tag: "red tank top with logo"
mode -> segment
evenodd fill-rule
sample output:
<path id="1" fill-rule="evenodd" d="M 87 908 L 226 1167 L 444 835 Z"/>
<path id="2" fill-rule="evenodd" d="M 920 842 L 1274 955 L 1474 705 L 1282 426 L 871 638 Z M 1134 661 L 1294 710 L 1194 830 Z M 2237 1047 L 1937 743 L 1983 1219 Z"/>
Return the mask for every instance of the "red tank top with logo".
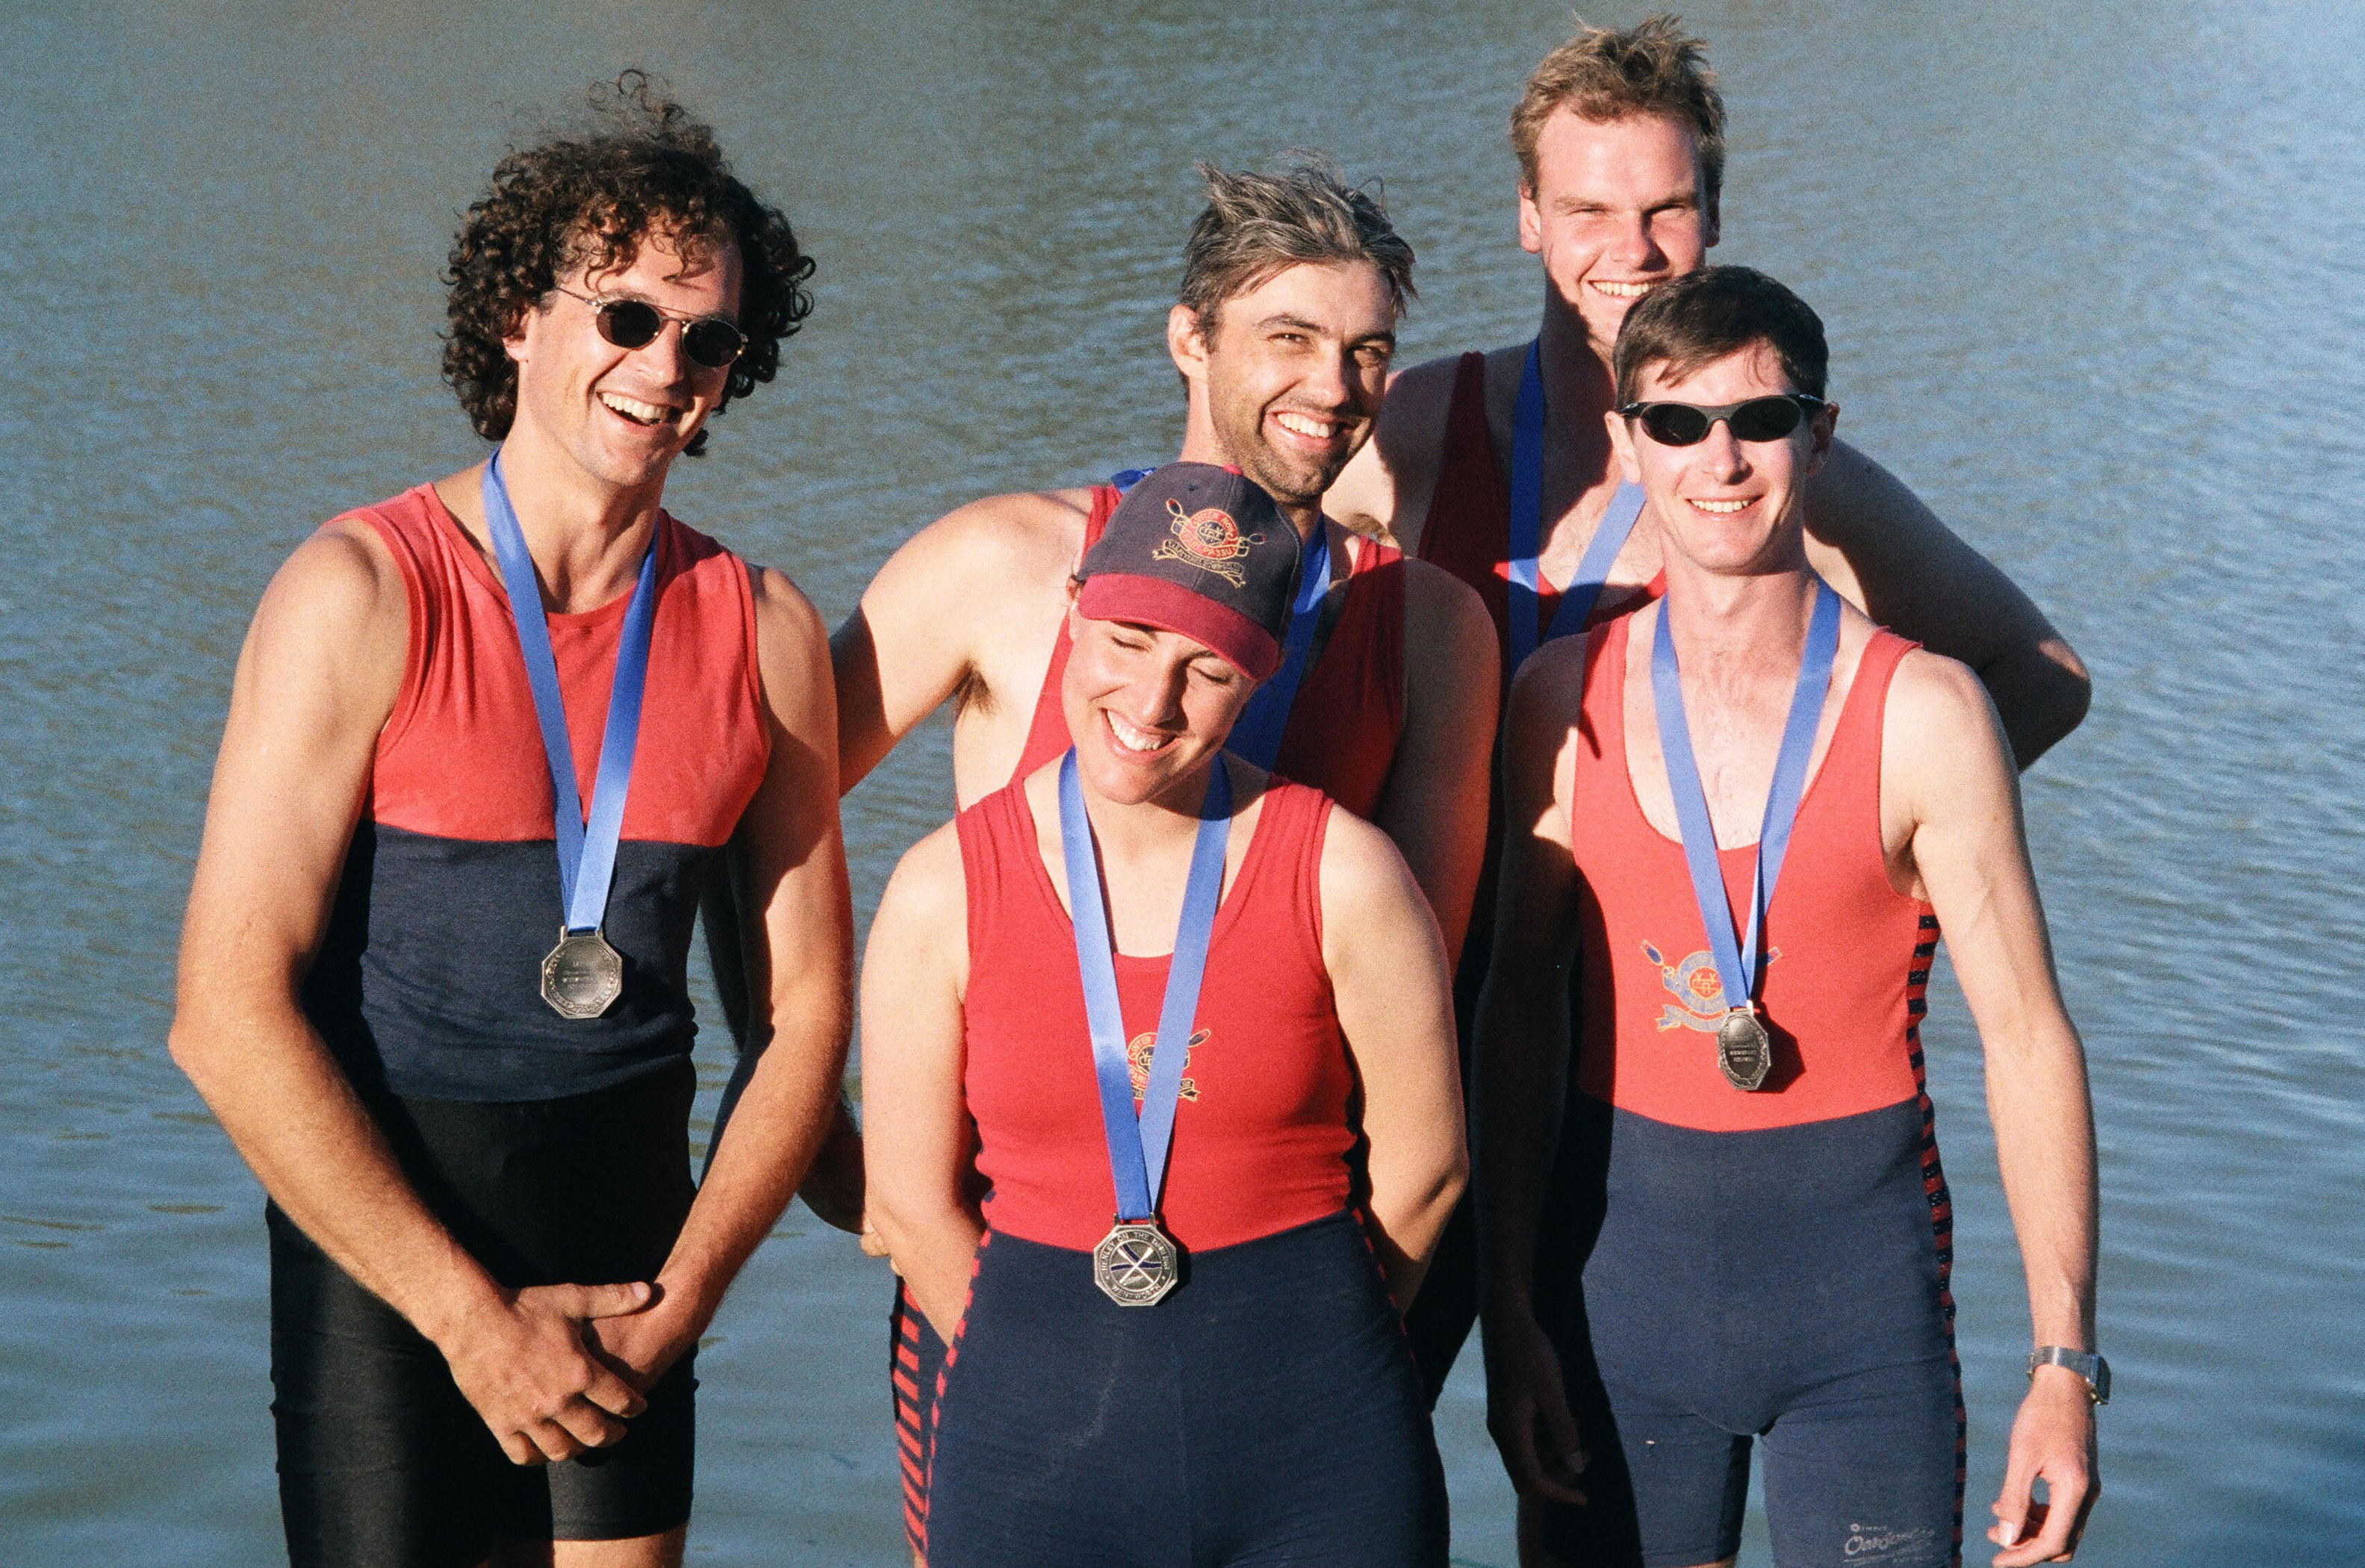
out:
<path id="1" fill-rule="evenodd" d="M 1898 894 L 1887 875 L 1878 797 L 1885 700 L 1899 661 L 1917 644 L 1879 630 L 1864 651 L 1825 756 L 1806 789 L 1764 927 L 1765 977 L 1759 1009 L 1775 1044 L 1775 1067 L 1763 1090 L 1747 1093 L 1731 1088 L 1717 1067 L 1713 1029 L 1726 1007 L 1680 845 L 1645 820 L 1630 778 L 1624 719 L 1624 683 L 1631 618 L 1621 617 L 1589 635 L 1571 824 L 1579 886 L 1583 1012 L 1575 1082 L 1590 1096 L 1662 1123 L 1713 1132 L 1760 1130 L 1821 1121 L 1892 1105 L 1919 1093 L 1914 1043 L 1938 928 L 1931 905 Z M 1746 912 L 1757 850 L 1754 844 L 1719 854 L 1731 908 Z"/>
<path id="2" fill-rule="evenodd" d="M 1510 685 L 1508 665 L 1509 496 L 1488 429 L 1485 404 L 1485 353 L 1474 351 L 1462 355 L 1448 413 L 1446 431 L 1429 510 L 1418 543 L 1418 555 L 1460 577 L 1479 594 L 1496 625 L 1507 675 L 1502 687 L 1507 702 Z M 1641 590 L 1619 587 L 1606 590 L 1586 622 L 1596 626 L 1664 593 L 1664 573 Z M 1540 622 L 1548 626 L 1563 595 L 1547 581 L 1538 581 Z"/>
<path id="3" fill-rule="evenodd" d="M 1316 788 L 1368 820 L 1376 809 L 1400 740 L 1404 722 L 1403 625 L 1404 590 L 1402 555 L 1393 548 L 1359 536 L 1351 540 L 1351 567 L 1343 603 L 1328 639 L 1304 678 L 1292 705 L 1273 771 Z M 1071 647 L 1063 624 L 1057 635 L 1025 749 L 1012 778 L 1022 779 L 1068 750 L 1070 741 L 1059 692 Z M 1121 496 L 1113 486 L 1094 486 L 1083 546 L 1087 552 L 1097 543 Z"/>
<path id="4" fill-rule="evenodd" d="M 1351 1202 L 1349 1100 L 1355 1087 L 1322 955 L 1318 869 L 1330 801 L 1315 790 L 1276 779 L 1266 792 L 1251 842 L 1217 911 L 1185 1067 L 1161 1205 L 1165 1226 L 1185 1249 L 1209 1249 L 1254 1239 L 1338 1213 Z M 966 1099 L 979 1136 L 978 1167 L 992 1184 L 985 1213 L 993 1229 L 1051 1246 L 1089 1250 L 1109 1231 L 1115 1207 L 1073 930 L 1039 850 L 1036 821 L 1021 784 L 985 797 L 957 818 L 966 880 L 970 982 L 964 1001 Z M 1115 971 L 1137 1095 L 1145 1089 L 1170 958 L 1116 955 Z"/>

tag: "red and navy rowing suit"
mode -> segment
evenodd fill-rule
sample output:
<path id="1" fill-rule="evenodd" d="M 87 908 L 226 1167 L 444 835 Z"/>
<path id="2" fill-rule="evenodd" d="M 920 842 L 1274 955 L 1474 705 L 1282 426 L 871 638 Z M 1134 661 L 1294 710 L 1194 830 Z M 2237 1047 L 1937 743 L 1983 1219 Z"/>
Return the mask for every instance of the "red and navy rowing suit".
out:
<path id="1" fill-rule="evenodd" d="M 1181 1090 L 1161 1213 L 1188 1260 L 1182 1285 L 1154 1307 L 1123 1308 L 1094 1287 L 1091 1254 L 1116 1213 L 1073 932 L 1042 856 L 1023 783 L 996 792 L 960 815 L 970 980 L 964 1000 L 964 1090 L 992 1193 L 969 1304 L 939 1378 L 924 1548 L 933 1568 L 1115 1562 L 1191 1568 L 1285 1562 L 1359 1568 L 1443 1568 L 1446 1549 L 1444 1486 L 1424 1401 L 1375 1260 L 1353 1211 L 1354 1082 L 1322 954 L 1318 864 L 1331 802 L 1312 788 L 1273 781 L 1235 879 L 1216 913 Z M 1137 1092 L 1146 1084 L 1170 958 L 1116 955 L 1115 969 Z"/>
<path id="2" fill-rule="evenodd" d="M 1510 496 L 1486 420 L 1485 353 L 1463 354 L 1450 404 L 1438 475 L 1418 544 L 1419 557 L 1446 570 L 1475 589 L 1495 622 L 1504 673 L 1500 689 L 1508 705 L 1515 671 L 1509 664 Z M 1405 1324 L 1433 1403 L 1478 1315 L 1477 1249 L 1474 1199 L 1466 1194 L 1449 1224 Z M 1489 966 L 1503 827 L 1499 790 L 1491 790 L 1486 844 L 1455 983 L 1456 1016 L 1462 1046 L 1465 1092 L 1478 999 Z M 1586 621 L 1596 627 L 1663 594 L 1664 574 L 1641 589 L 1606 589 Z M 1540 576 L 1535 588 L 1540 622 L 1548 627 L 1559 608 L 1562 592 Z"/>
<path id="3" fill-rule="evenodd" d="M 1290 711 L 1274 771 L 1315 787 L 1366 820 L 1377 812 L 1404 727 L 1404 566 L 1397 550 L 1359 536 L 1350 539 L 1351 573 L 1332 589 L 1337 604 L 1323 607 L 1326 626 Z M 923 1395 L 941 1366 L 945 1348 L 901 1288 L 891 1318 L 891 1377 L 903 1486 L 906 1532 L 916 1551 L 925 1536 L 930 1401 Z M 1020 781 L 1065 753 L 1070 743 L 1059 691 L 1071 645 L 1063 622 L 1054 641 L 1026 745 L 1011 779 Z M 1123 494 L 1115 486 L 1093 487 L 1082 551 L 1096 545 Z"/>
<path id="4" fill-rule="evenodd" d="M 1631 779 L 1624 727 L 1629 617 L 1590 634 L 1570 824 L 1578 883 L 1582 1009 L 1568 1132 L 1538 1283 L 1539 1312 L 1558 1344 L 1586 1449 L 1587 1506 L 1548 1508 L 1545 1534 L 1570 1561 L 1678 1568 L 1729 1557 L 1737 1546 L 1753 1439 L 1764 1449 L 1766 1508 L 1777 1562 L 1943 1568 L 1959 1556 L 1963 1419 L 1952 1334 L 1950 1201 L 1939 1160 L 1918 1032 L 1938 926 L 1931 906 L 1894 890 L 1884 855 L 1879 797 L 1882 715 L 1894 671 L 1913 644 L 1877 631 L 1858 663 L 1825 757 L 1803 796 L 1776 893 L 1765 914 L 1762 1014 L 1774 1041 L 1774 1069 L 1759 1092 L 1736 1092 L 1718 1069 L 1713 1029 L 1726 1008 L 1680 846 L 1644 819 Z M 1755 846 L 1720 853 L 1731 908 L 1748 908 Z"/>
<path id="5" fill-rule="evenodd" d="M 541 998 L 540 969 L 562 921 L 550 778 L 510 604 L 496 573 L 428 486 L 349 515 L 375 531 L 402 575 L 409 634 L 400 692 L 376 744 L 369 784 L 321 948 L 302 987 L 302 1005 L 386 1135 L 409 1181 L 462 1246 L 506 1286 L 653 1279 L 675 1240 L 693 1196 L 687 1152 L 694 1025 L 685 968 L 699 893 L 768 766 L 747 567 L 707 537 L 661 515 L 656 531 L 656 597 L 641 726 L 603 934 L 625 964 L 622 997 L 598 1020 L 562 1019 Z M 295 1563 L 478 1563 L 498 1538 L 613 1540 L 664 1531 L 686 1519 L 690 1502 L 693 1374 L 687 1356 L 656 1387 L 622 1442 L 577 1461 L 531 1469 L 510 1464 L 424 1337 L 342 1271 L 273 1208 L 273 1372 L 284 1511 Z M 626 597 L 603 608 L 547 618 L 582 801 L 591 800 Z"/>

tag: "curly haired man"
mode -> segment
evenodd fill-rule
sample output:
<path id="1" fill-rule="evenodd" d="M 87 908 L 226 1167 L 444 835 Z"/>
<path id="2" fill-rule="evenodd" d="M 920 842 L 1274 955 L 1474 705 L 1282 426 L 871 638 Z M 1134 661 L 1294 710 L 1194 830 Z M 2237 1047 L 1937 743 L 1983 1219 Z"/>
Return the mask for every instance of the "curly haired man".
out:
<path id="1" fill-rule="evenodd" d="M 850 917 L 837 814 L 835 700 L 823 627 L 795 587 L 673 520 L 659 505 L 670 464 L 705 445 L 708 421 L 776 372 L 779 344 L 806 315 L 811 268 L 784 218 L 731 174 L 711 131 L 628 74 L 595 129 L 504 159 L 452 250 L 446 375 L 493 454 L 483 465 L 331 520 L 292 554 L 262 599 L 240 661 L 185 929 L 173 1049 L 270 1194 L 273 1376 L 283 1513 L 295 1564 L 678 1564 L 691 1503 L 693 1352 L 732 1277 L 782 1210 L 830 1125 L 847 1037 Z M 702 1185 L 689 1177 L 691 1014 L 683 969 L 698 896 L 734 833 L 757 941 L 748 952 L 759 1056 Z"/>

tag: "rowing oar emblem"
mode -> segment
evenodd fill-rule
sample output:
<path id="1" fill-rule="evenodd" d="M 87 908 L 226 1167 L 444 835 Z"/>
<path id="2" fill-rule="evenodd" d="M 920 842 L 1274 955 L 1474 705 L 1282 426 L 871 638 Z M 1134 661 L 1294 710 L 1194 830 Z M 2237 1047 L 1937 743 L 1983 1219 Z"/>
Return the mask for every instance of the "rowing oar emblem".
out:
<path id="1" fill-rule="evenodd" d="M 1243 535 L 1232 516 L 1217 508 L 1208 508 L 1187 514 L 1177 500 L 1170 498 L 1166 503 L 1171 519 L 1171 540 L 1160 542 L 1152 553 L 1154 559 L 1179 560 L 1218 575 L 1237 588 L 1245 588 L 1245 570 L 1236 564 L 1250 548 L 1265 542 L 1262 532 Z"/>

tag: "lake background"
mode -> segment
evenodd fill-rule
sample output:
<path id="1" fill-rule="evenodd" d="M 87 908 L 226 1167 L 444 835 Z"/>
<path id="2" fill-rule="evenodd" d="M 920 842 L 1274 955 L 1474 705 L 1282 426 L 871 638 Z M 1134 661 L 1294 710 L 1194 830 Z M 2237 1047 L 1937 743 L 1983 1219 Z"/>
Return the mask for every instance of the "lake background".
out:
<path id="1" fill-rule="evenodd" d="M 1384 193 L 1421 263 L 1400 364 L 1531 331 L 1540 277 L 1517 246 L 1504 119 L 1528 68 L 1567 28 L 1556 5 L 1085 7 L 1039 3 L 459 6 L 15 0 L 0 17 L 0 56 L 17 62 L 0 116 L 0 316 L 10 369 L 0 454 L 17 538 L 0 588 L 0 1546 L 15 1562 L 241 1565 L 276 1561 L 260 1192 L 163 1051 L 175 936 L 238 641 L 271 570 L 319 521 L 482 456 L 438 373 L 441 263 L 458 217 L 507 146 L 576 118 L 588 84 L 643 64 L 717 125 L 740 173 L 787 210 L 818 263 L 815 313 L 768 386 L 718 424 L 710 458 L 678 465 L 672 510 L 796 578 L 835 623 L 897 542 L 967 498 L 1088 479 L 1176 450 L 1182 404 L 1160 342 L 1202 157 L 1238 165 L 1317 145 Z M 2031 831 L 2069 1001 L 2091 1052 L 2105 1190 L 2100 1337 L 2119 1381 L 2101 1424 L 2105 1493 L 2079 1561 L 2118 1565 L 2357 1561 L 2365 1534 L 2364 1159 L 2359 1012 L 2362 594 L 2350 513 L 2364 492 L 2364 9 L 2341 4 L 1765 4 L 1690 6 L 1721 73 L 1733 123 L 1722 250 L 1796 286 L 1829 323 L 1844 429 L 2041 600 L 2094 670 L 2093 716 L 2026 779 Z M 704 1357 L 695 1563 L 899 1564 L 880 1265 L 796 1207 L 743 1275 Z M 1956 1210 L 1961 1347 L 1971 1413 L 1970 1561 L 1997 1486 L 2028 1338 L 2021 1280 L 1983 1113 L 1977 1040 L 1943 970 L 1925 1036 Z M 846 806 L 858 915 L 902 849 L 950 811 L 945 729 L 918 734 Z M 1439 1413 L 1463 1561 L 1511 1562 L 1510 1495 L 1486 1440 L 1474 1350 Z M 712 1106 L 729 1046 L 712 1029 L 699 1053 Z"/>

